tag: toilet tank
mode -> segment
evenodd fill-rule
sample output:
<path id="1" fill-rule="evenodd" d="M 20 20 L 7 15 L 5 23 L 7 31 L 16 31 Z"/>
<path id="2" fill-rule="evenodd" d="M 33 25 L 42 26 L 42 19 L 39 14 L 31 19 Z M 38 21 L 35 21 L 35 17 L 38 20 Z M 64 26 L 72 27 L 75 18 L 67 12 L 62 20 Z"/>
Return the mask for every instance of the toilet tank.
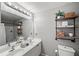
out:
<path id="1" fill-rule="evenodd" d="M 59 45 L 58 46 L 58 52 L 59 56 L 74 56 L 75 50 L 72 48 L 67 46 Z"/>

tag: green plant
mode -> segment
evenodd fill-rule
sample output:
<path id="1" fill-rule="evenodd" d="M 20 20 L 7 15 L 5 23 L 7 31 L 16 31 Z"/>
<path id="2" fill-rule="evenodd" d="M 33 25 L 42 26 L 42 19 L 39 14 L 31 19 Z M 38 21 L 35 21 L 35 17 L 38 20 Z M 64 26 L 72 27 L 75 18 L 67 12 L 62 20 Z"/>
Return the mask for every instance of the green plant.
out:
<path id="1" fill-rule="evenodd" d="M 62 12 L 59 10 L 57 14 L 56 12 L 56 16 L 64 16 L 64 12 Z"/>

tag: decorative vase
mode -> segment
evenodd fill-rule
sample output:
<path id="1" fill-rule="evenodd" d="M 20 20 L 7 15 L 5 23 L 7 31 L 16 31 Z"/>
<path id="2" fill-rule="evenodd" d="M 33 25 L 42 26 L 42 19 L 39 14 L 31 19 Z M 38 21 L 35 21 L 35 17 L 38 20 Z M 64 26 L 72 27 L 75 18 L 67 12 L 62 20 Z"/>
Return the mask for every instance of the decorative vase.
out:
<path id="1" fill-rule="evenodd" d="M 73 33 L 69 33 L 69 36 L 72 37 L 73 37 Z"/>

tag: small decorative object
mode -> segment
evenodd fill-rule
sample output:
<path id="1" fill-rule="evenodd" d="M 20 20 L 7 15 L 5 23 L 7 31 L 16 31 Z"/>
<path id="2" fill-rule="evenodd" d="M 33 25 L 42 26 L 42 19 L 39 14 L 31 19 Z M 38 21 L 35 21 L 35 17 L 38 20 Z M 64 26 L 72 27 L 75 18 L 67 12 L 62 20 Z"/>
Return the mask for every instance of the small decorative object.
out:
<path id="1" fill-rule="evenodd" d="M 27 40 L 31 43 L 33 39 L 32 37 L 28 37 Z"/>
<path id="2" fill-rule="evenodd" d="M 74 27 L 74 25 L 69 25 L 66 27 Z"/>
<path id="3" fill-rule="evenodd" d="M 57 37 L 64 37 L 64 32 L 57 32 Z"/>
<path id="4" fill-rule="evenodd" d="M 19 37 L 20 40 L 24 40 L 24 37 L 22 36 Z"/>
<path id="5" fill-rule="evenodd" d="M 63 12 L 59 10 L 59 11 L 60 12 L 56 13 L 57 19 L 64 18 L 64 12 Z"/>
<path id="6" fill-rule="evenodd" d="M 61 27 L 62 25 L 62 21 L 58 22 L 57 23 L 57 27 Z"/>
<path id="7" fill-rule="evenodd" d="M 21 42 L 21 46 L 19 47 L 24 48 L 26 47 L 26 43 L 23 39 Z"/>
<path id="8" fill-rule="evenodd" d="M 69 33 L 69 36 L 72 37 L 73 37 L 73 33 Z"/>
<path id="9" fill-rule="evenodd" d="M 68 21 L 63 21 L 62 23 L 62 27 L 67 27 L 68 25 Z"/>
<path id="10" fill-rule="evenodd" d="M 24 38 L 22 35 L 17 37 L 17 42 L 20 42 L 25 39 Z"/>

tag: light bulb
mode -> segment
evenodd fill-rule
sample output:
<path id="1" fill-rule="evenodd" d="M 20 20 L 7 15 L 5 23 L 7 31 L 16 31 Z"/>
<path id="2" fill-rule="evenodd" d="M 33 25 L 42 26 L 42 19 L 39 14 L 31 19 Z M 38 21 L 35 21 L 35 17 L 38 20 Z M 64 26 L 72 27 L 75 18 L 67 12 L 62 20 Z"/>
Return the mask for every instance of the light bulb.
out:
<path id="1" fill-rule="evenodd" d="M 18 9 L 17 5 L 16 7 L 15 5 L 15 9 Z"/>
<path id="2" fill-rule="evenodd" d="M 20 29 L 20 26 L 16 27 L 19 29 Z"/>
<path id="3" fill-rule="evenodd" d="M 24 11 L 22 12 L 26 13 L 28 12 Z"/>
<path id="4" fill-rule="evenodd" d="M 22 11 L 24 10 L 20 9 L 18 10 Z"/>
<path id="5" fill-rule="evenodd" d="M 32 16 L 31 15 L 28 11 L 27 14 L 28 16 Z"/>

